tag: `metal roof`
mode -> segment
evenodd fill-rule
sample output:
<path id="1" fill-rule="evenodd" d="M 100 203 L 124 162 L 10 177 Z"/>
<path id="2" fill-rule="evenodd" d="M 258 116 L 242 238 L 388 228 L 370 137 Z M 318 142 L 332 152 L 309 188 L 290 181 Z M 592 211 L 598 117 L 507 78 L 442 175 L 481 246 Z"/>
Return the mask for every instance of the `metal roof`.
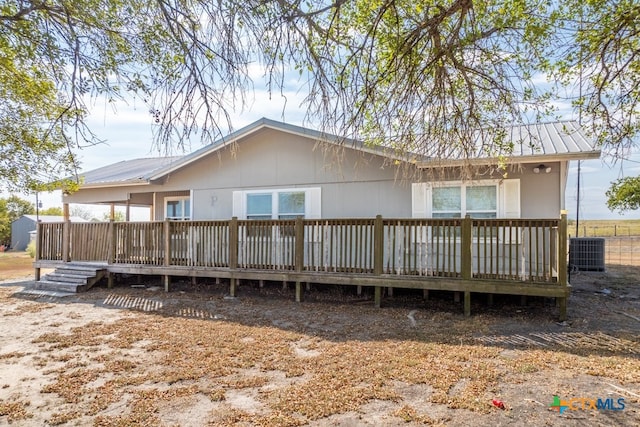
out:
<path id="1" fill-rule="evenodd" d="M 122 161 L 80 174 L 83 179 L 83 186 L 87 186 L 105 184 L 146 184 L 152 174 L 161 169 L 171 165 L 184 157 L 182 156 L 173 156 L 169 157 L 144 158 Z"/>
<path id="2" fill-rule="evenodd" d="M 83 186 L 131 185 L 151 183 L 197 160 L 262 129 L 268 128 L 298 135 L 318 141 L 340 144 L 356 149 L 400 160 L 415 159 L 418 167 L 443 166 L 453 166 L 469 161 L 463 153 L 456 151 L 455 144 L 451 144 L 446 152 L 428 152 L 419 156 L 414 155 L 398 156 L 397 151 L 387 147 L 370 147 L 359 141 L 340 137 L 315 130 L 263 118 L 214 142 L 188 155 L 170 157 L 146 158 L 123 161 L 81 174 L 84 179 Z M 596 158 L 600 157 L 600 150 L 588 139 L 575 121 L 560 122 L 515 126 L 511 128 L 510 136 L 505 139 L 513 142 L 513 150 L 508 152 L 490 141 L 485 143 L 478 138 L 477 149 L 470 157 L 471 161 L 485 163 L 500 156 L 504 156 L 519 162 L 553 158 L 566 160 Z"/>
<path id="3" fill-rule="evenodd" d="M 22 215 L 25 217 L 35 222 L 39 219 L 41 222 L 46 223 L 64 222 L 64 216 L 48 215 Z M 90 222 L 85 219 L 80 217 L 72 216 L 68 219 L 73 222 Z"/>
<path id="4" fill-rule="evenodd" d="M 560 121 L 556 122 L 514 126 L 508 129 L 509 133 L 505 136 L 504 141 L 512 143 L 511 147 L 501 146 L 493 141 L 484 141 L 481 136 L 476 137 L 475 150 L 470 156 L 466 156 L 460 151 L 456 152 L 455 144 L 450 145 L 448 152 L 428 153 L 417 166 L 426 167 L 436 165 L 456 165 L 464 162 L 485 163 L 500 156 L 520 162 L 542 160 L 562 159 L 562 160 L 599 158 L 601 153 L 592 140 L 588 138 L 575 121 Z"/>

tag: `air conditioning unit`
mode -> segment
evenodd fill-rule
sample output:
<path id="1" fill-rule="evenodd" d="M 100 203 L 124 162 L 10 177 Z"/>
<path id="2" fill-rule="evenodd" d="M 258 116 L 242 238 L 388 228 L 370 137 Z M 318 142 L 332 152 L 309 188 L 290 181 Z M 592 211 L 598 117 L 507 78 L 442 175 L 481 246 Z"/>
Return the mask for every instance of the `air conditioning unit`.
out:
<path id="1" fill-rule="evenodd" d="M 569 267 L 572 270 L 587 271 L 605 271 L 605 238 L 571 238 L 569 246 Z"/>

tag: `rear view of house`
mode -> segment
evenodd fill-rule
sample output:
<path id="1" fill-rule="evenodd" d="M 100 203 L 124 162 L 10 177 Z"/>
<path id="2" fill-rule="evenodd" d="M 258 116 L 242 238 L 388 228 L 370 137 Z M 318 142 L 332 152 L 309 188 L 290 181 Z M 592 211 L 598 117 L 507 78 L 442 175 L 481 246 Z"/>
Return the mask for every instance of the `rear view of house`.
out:
<path id="1" fill-rule="evenodd" d="M 511 129 L 512 152 L 492 155 L 481 149 L 474 159 L 443 159 L 398 152 L 267 119 L 263 119 L 185 157 L 128 160 L 85 173 L 78 192 L 64 196 L 64 204 L 83 203 L 150 207 L 151 223 L 110 223 L 91 228 L 66 226 L 42 227 L 41 242 L 51 242 L 51 248 L 41 245 L 37 265 L 72 260 L 107 262 L 110 273 L 164 274 L 166 289 L 171 275 L 230 278 L 232 295 L 238 279 L 282 280 L 295 282 L 298 296 L 303 282 L 374 286 L 378 306 L 381 287 L 403 287 L 464 292 L 467 314 L 471 292 L 550 296 L 561 298 L 561 317 L 566 316 L 566 240 L 565 191 L 569 161 L 599 157 L 599 152 L 573 121 L 515 127 Z M 506 161 L 506 169 L 496 165 Z"/>

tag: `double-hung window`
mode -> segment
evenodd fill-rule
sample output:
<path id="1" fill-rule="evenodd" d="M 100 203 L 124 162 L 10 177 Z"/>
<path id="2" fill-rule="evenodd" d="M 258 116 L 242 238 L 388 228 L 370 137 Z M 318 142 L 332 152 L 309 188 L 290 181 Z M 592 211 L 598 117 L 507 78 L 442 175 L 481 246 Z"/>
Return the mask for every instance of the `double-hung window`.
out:
<path id="1" fill-rule="evenodd" d="M 232 214 L 240 219 L 294 219 L 300 217 L 311 219 L 320 218 L 321 202 L 321 188 L 282 188 L 284 189 L 255 190 L 233 191 L 233 205 Z"/>
<path id="2" fill-rule="evenodd" d="M 241 219 L 257 220 L 288 219 L 295 219 L 299 217 L 312 219 L 320 217 L 320 188 L 295 188 L 290 189 L 256 190 L 236 191 L 233 195 L 233 215 Z M 255 225 L 246 229 L 248 237 L 264 237 L 271 234 L 270 226 Z M 294 231 L 293 227 L 289 225 L 283 225 L 278 228 L 280 237 L 293 235 Z"/>
<path id="3" fill-rule="evenodd" d="M 190 197 L 166 197 L 165 200 L 165 218 L 173 220 L 188 220 L 191 218 L 191 214 Z"/>
<path id="4" fill-rule="evenodd" d="M 503 180 L 484 180 L 469 182 L 417 183 L 412 184 L 412 217 L 417 218 L 462 218 L 469 214 L 472 218 L 520 218 L 520 179 L 505 179 Z"/>
<path id="5" fill-rule="evenodd" d="M 273 191 L 269 192 L 246 192 L 246 219 L 294 219 L 298 217 L 305 217 L 305 204 L 306 195 L 305 191 Z"/>
<path id="6" fill-rule="evenodd" d="M 493 184 L 489 185 L 456 185 L 436 187 L 432 189 L 431 201 L 433 218 L 460 218 L 469 215 L 474 218 L 497 218 L 498 208 L 498 185 Z"/>

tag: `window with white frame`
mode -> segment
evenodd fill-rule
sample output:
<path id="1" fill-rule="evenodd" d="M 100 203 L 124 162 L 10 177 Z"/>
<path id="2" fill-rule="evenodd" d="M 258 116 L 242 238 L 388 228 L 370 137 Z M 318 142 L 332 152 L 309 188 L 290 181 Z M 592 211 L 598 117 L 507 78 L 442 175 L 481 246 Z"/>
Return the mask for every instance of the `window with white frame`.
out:
<path id="1" fill-rule="evenodd" d="M 481 180 L 468 183 L 461 182 L 431 183 L 412 183 L 412 217 L 417 218 L 459 218 L 469 215 L 474 218 L 520 218 L 520 179 L 504 179 L 502 180 Z"/>
<path id="2" fill-rule="evenodd" d="M 173 220 L 189 220 L 191 216 L 190 198 L 188 197 L 169 197 L 165 198 L 165 218 Z"/>
<path id="3" fill-rule="evenodd" d="M 246 195 L 246 219 L 292 219 L 305 216 L 305 197 L 306 195 L 304 191 L 275 191 L 271 192 L 260 192 L 254 193 L 248 192 Z"/>
<path id="4" fill-rule="evenodd" d="M 498 184 L 482 185 L 464 185 L 453 185 L 434 187 L 431 194 L 432 218 L 460 218 L 469 215 L 474 218 L 497 218 L 498 210 Z"/>
<path id="5" fill-rule="evenodd" d="M 294 219 L 298 217 L 311 218 L 320 218 L 320 188 L 296 188 L 294 189 L 252 190 L 234 192 L 233 197 L 233 215 L 241 219 Z"/>

